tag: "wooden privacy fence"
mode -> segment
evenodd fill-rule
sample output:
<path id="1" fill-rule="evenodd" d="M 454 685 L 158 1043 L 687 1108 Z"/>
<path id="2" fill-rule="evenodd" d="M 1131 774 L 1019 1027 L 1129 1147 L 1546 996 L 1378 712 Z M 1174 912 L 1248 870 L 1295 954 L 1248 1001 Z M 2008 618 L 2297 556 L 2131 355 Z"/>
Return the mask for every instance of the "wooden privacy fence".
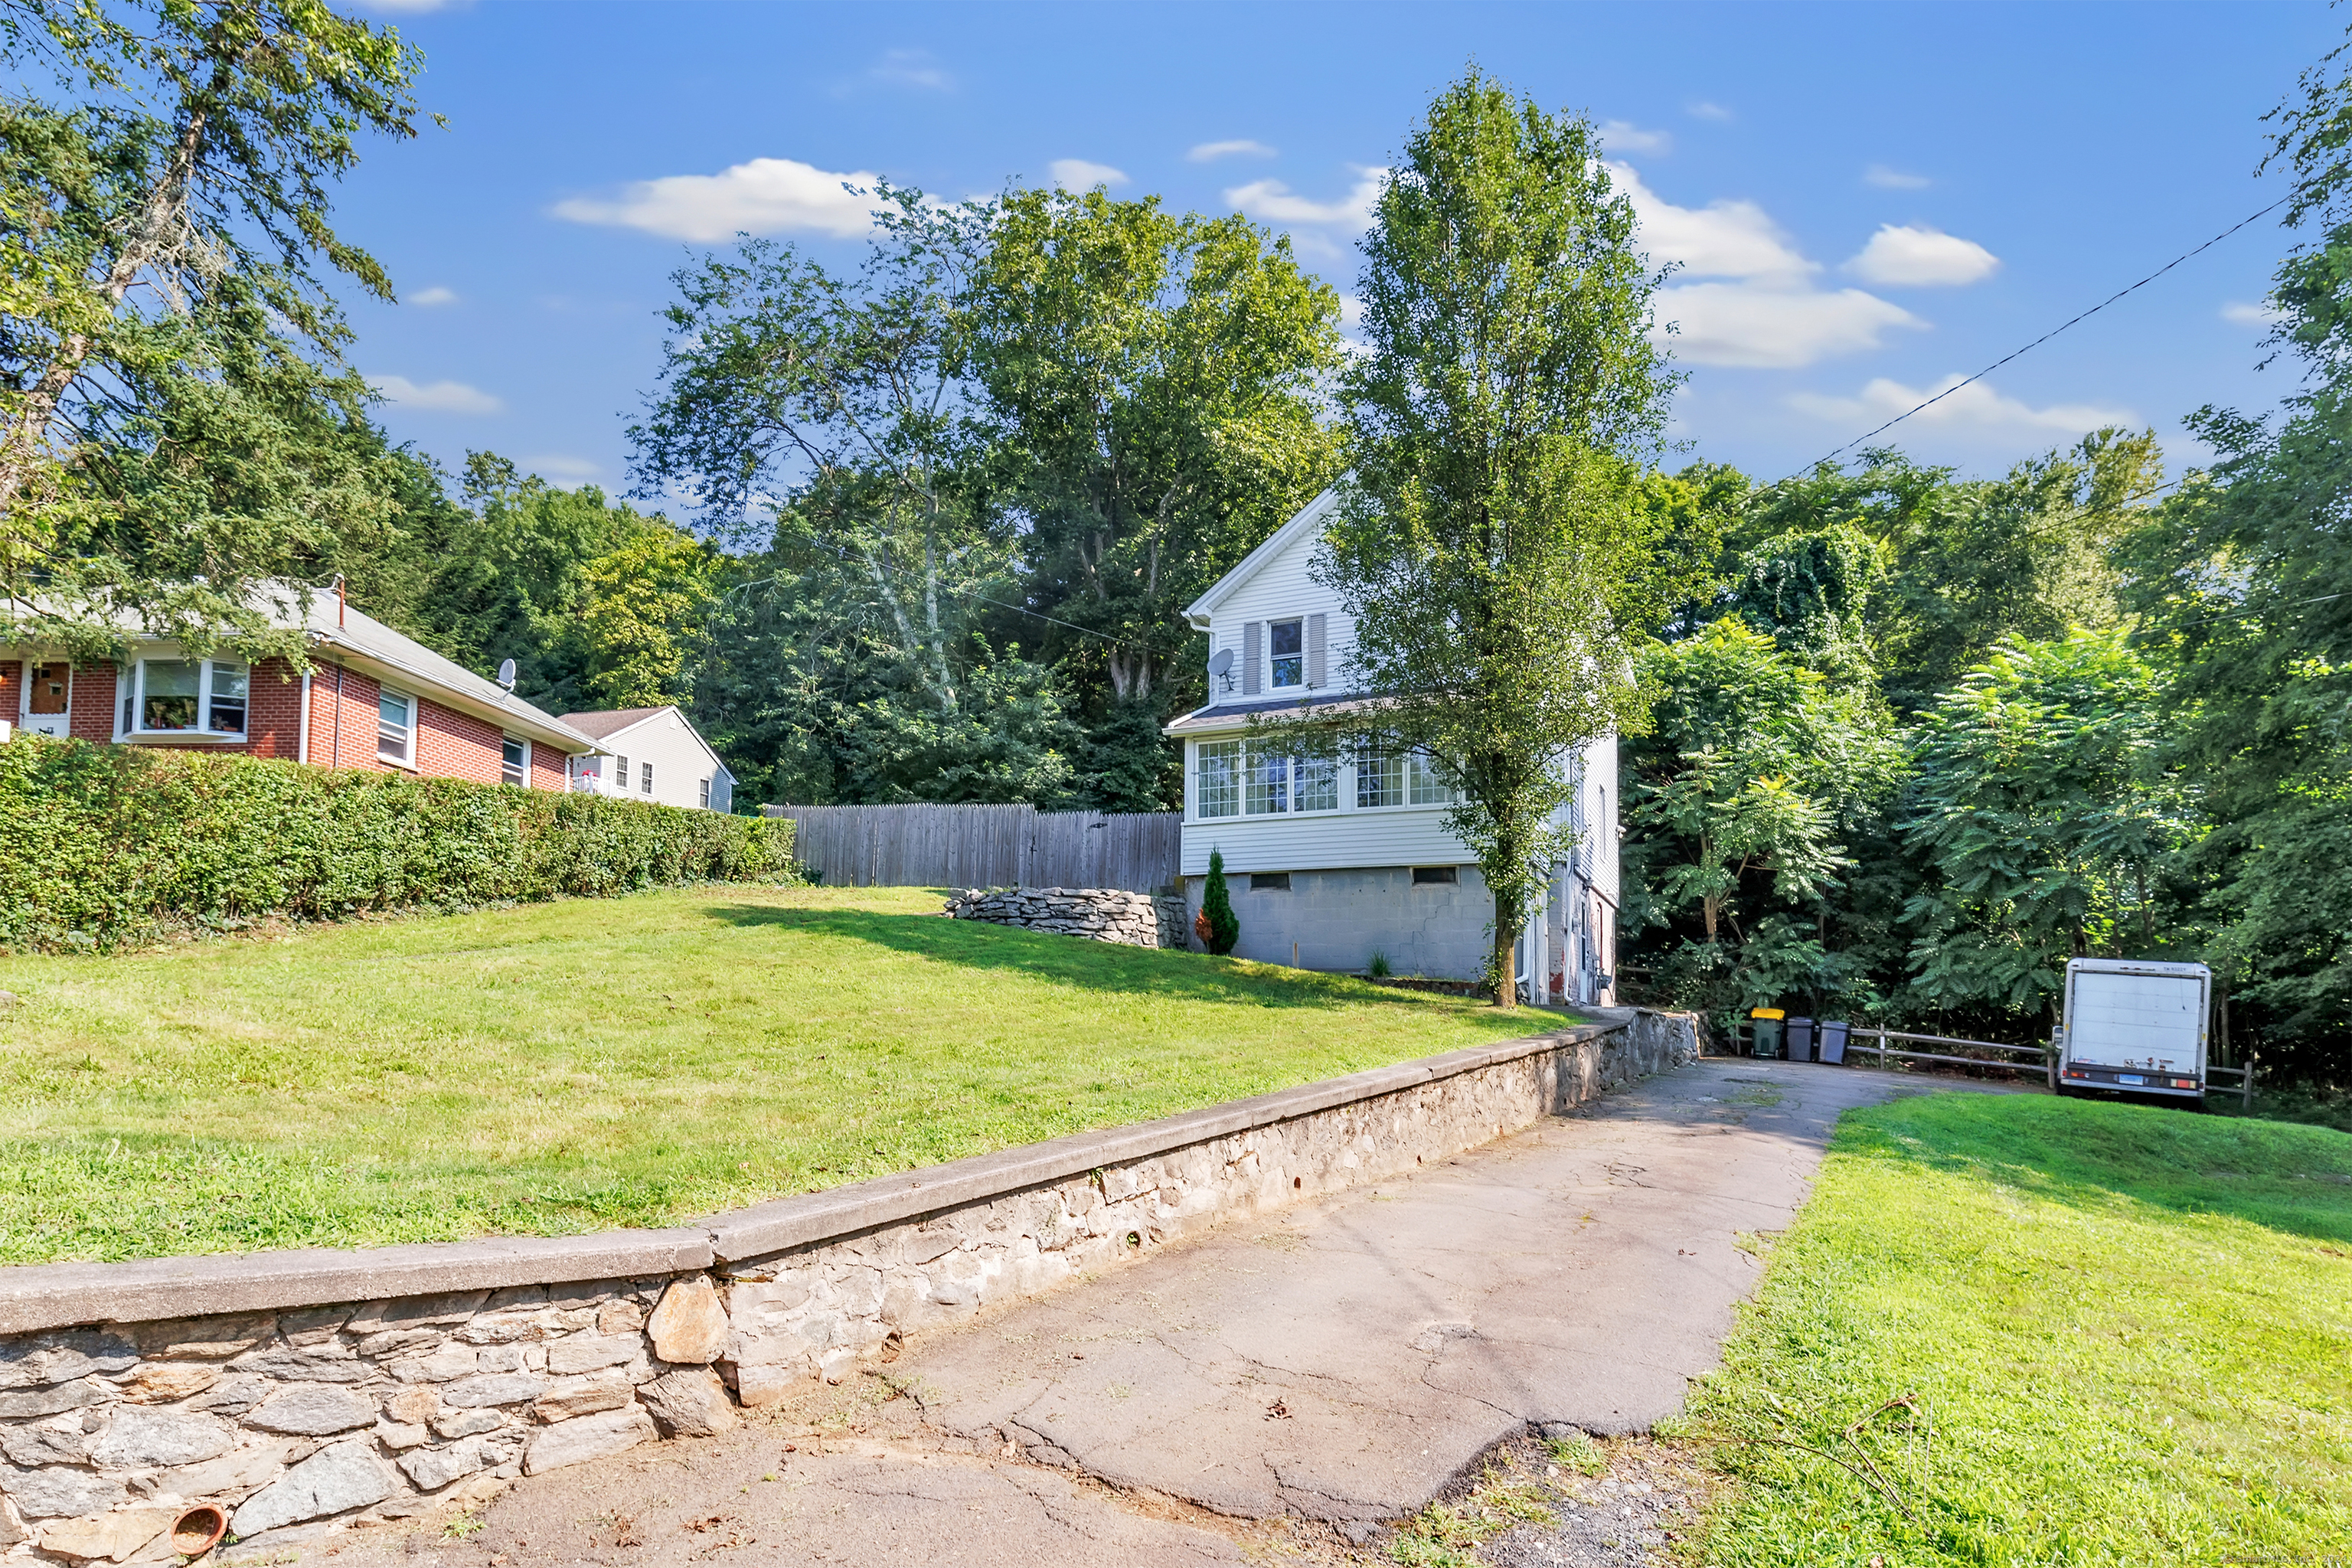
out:
<path id="1" fill-rule="evenodd" d="M 1060 886 L 1151 892 L 1178 881 L 1181 814 L 1041 813 L 1029 805 L 918 805 L 842 806 L 768 805 L 764 814 L 794 821 L 794 858 L 806 871 L 829 885 L 975 888 Z"/>

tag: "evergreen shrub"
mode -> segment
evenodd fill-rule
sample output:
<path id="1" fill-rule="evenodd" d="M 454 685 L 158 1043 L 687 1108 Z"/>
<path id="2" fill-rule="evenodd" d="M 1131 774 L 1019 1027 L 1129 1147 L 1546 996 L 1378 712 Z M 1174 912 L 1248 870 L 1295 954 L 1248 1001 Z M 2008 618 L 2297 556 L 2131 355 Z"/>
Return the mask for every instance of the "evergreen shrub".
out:
<path id="1" fill-rule="evenodd" d="M 1197 931 L 1210 953 L 1220 955 L 1230 954 L 1238 941 L 1239 921 L 1231 904 L 1221 851 L 1213 848 L 1203 890 L 1202 904 L 1195 924 L 1207 928 Z"/>
<path id="2" fill-rule="evenodd" d="M 17 948 L 104 950 L 183 929 L 230 928 L 270 915 L 317 921 L 376 911 L 605 895 L 689 881 L 774 879 L 791 877 L 792 823 L 668 807 L 623 799 L 320 767 L 247 757 L 20 736 L 0 748 L 0 943 Z"/>

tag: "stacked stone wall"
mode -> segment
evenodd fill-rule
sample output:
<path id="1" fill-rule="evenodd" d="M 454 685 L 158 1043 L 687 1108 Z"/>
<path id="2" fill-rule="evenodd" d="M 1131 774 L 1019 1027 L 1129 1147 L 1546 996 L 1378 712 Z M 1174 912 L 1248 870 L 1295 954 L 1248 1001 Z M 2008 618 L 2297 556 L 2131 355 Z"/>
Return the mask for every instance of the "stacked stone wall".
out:
<path id="1" fill-rule="evenodd" d="M 987 921 L 1125 945 L 1178 948 L 1188 946 L 1185 901 L 1118 889 L 1052 888 L 968 890 L 950 898 L 945 911 L 950 918 Z"/>
<path id="2" fill-rule="evenodd" d="M 1068 1138 L 737 1211 L 674 1231 L 230 1258 L 1 1268 L 0 1342 L 0 1556 L 81 1563 L 172 1562 L 224 1520 L 239 1555 L 272 1554 L 331 1531 L 478 1506 L 517 1477 L 618 1454 L 659 1436 L 715 1434 L 736 1424 L 739 1413 L 894 1354 L 905 1336 L 964 1321 L 981 1311 L 1119 1263 L 1213 1224 L 1414 1169 L 1697 1056 L 1687 1016 L 1624 1013 L 1557 1035 L 1454 1053 L 1145 1124 Z M 506 1284 L 500 1279 L 595 1271 L 654 1268 L 625 1277 Z M 317 1301 L 394 1279 L 413 1289 L 371 1300 Z M 416 1292 L 415 1285 L 463 1279 L 471 1288 Z"/>

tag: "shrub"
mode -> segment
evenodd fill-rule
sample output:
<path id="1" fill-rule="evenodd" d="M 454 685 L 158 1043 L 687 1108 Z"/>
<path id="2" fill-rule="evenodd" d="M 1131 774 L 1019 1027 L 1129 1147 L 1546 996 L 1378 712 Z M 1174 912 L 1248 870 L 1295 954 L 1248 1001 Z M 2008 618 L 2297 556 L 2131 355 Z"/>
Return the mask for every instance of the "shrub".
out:
<path id="1" fill-rule="evenodd" d="M 0 943 L 50 948 L 109 948 L 180 928 L 233 925 L 273 914 L 317 921 L 381 910 L 605 895 L 686 881 L 767 879 L 790 875 L 791 823 L 665 807 L 615 798 L 325 768 L 236 755 L 110 746 L 23 736 L 0 748 Z"/>
<path id="2" fill-rule="evenodd" d="M 1209 928 L 1202 937 L 1204 944 L 1213 954 L 1230 954 L 1238 940 L 1239 921 L 1231 905 L 1221 851 L 1213 849 L 1205 882 L 1201 916 Z"/>

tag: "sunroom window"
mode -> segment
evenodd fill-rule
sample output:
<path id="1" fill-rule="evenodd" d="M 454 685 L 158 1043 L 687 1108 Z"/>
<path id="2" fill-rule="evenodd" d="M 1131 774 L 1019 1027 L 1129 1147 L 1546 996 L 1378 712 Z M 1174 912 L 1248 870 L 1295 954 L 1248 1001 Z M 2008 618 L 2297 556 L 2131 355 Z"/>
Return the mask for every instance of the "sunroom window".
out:
<path id="1" fill-rule="evenodd" d="M 245 664 L 232 661 L 153 658 L 134 661 L 125 672 L 121 719 L 121 731 L 125 735 L 192 733 L 242 737 L 247 728 L 250 669 Z"/>
<path id="2" fill-rule="evenodd" d="M 1240 774 L 1242 743 L 1237 741 L 1201 742 L 1197 748 L 1195 787 L 1196 816 L 1204 819 L 1239 816 L 1241 801 Z"/>

